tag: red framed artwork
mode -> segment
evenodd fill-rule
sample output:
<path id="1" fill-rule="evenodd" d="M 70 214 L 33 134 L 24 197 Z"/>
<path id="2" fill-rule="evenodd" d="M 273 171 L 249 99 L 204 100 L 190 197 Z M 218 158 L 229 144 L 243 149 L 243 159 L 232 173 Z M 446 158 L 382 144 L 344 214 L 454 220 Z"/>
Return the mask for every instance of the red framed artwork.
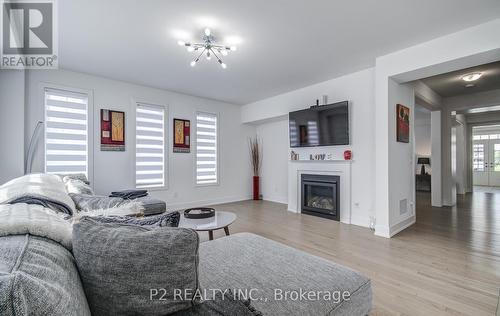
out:
<path id="1" fill-rule="evenodd" d="M 409 143 L 410 127 L 410 109 L 407 107 L 403 105 L 399 104 L 397 104 L 396 112 L 396 116 L 397 122 L 396 120 L 397 128 L 397 142 Z"/>
<path id="2" fill-rule="evenodd" d="M 174 139 L 173 146 L 173 153 L 190 153 L 190 121 L 182 119 L 174 119 L 173 130 Z"/>
<path id="3" fill-rule="evenodd" d="M 125 151 L 125 112 L 101 109 L 101 151 Z"/>

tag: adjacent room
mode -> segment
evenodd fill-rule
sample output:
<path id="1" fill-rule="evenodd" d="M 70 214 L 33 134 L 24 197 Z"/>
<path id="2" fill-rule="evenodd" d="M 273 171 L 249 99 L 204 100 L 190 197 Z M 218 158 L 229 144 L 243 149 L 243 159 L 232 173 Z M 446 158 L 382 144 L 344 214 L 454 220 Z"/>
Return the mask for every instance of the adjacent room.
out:
<path id="1" fill-rule="evenodd" d="M 314 1 L 235 1 L 39 0 L 3 0 L 0 10 L 0 248 L 0 315 L 193 315 L 500 315 L 500 4 L 497 0 L 383 1 L 350 2 Z"/>

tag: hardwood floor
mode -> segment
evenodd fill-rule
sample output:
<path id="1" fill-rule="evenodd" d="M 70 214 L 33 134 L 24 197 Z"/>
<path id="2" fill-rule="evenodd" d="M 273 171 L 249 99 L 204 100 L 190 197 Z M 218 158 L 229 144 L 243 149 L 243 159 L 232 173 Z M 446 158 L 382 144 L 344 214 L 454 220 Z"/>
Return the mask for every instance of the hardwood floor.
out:
<path id="1" fill-rule="evenodd" d="M 317 217 L 286 212 L 286 205 L 263 201 L 246 201 L 221 205 L 216 208 L 237 213 L 239 219 L 230 227 L 231 233 L 251 232 L 280 242 L 357 270 L 371 278 L 374 297 L 371 315 L 494 315 L 497 305 L 500 283 L 500 194 L 477 192 L 458 199 L 457 207 L 431 208 L 429 193 L 417 193 L 417 223 L 391 239 L 377 237 L 367 228 L 343 224 Z M 215 239 L 224 236 L 224 230 L 215 232 Z M 203 240 L 209 237 L 201 234 Z"/>

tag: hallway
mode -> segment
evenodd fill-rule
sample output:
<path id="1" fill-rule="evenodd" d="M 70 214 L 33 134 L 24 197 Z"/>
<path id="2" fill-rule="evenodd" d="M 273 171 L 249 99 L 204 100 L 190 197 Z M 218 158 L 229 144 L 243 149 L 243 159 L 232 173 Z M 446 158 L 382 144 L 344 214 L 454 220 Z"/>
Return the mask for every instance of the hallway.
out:
<path id="1" fill-rule="evenodd" d="M 453 207 L 445 207 L 439 208 L 430 206 L 430 193 L 424 192 L 417 192 L 417 222 L 414 226 L 420 230 L 429 230 L 439 234 L 443 237 L 464 242 L 473 246 L 478 245 L 478 242 L 491 241 L 487 245 L 491 247 L 493 251 L 500 252 L 500 191 L 493 190 L 489 187 L 474 187 L 475 192 L 463 195 L 457 195 L 457 205 Z"/>

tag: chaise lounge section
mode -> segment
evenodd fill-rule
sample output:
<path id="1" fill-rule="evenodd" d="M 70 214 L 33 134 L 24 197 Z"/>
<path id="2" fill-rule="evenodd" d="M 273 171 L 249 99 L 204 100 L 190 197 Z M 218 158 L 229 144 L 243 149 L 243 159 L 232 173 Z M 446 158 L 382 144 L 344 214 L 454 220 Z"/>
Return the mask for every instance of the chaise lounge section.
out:
<path id="1" fill-rule="evenodd" d="M 370 280 L 356 272 L 350 269 L 319 257 L 311 255 L 279 243 L 257 235 L 248 233 L 240 233 L 208 242 L 201 243 L 199 251 L 200 258 L 199 269 L 201 287 L 207 289 L 228 289 L 241 290 L 252 298 L 252 305 L 265 315 L 367 315 L 371 308 L 372 296 Z M 344 292 L 348 292 L 349 296 L 346 300 L 341 297 Z"/>

